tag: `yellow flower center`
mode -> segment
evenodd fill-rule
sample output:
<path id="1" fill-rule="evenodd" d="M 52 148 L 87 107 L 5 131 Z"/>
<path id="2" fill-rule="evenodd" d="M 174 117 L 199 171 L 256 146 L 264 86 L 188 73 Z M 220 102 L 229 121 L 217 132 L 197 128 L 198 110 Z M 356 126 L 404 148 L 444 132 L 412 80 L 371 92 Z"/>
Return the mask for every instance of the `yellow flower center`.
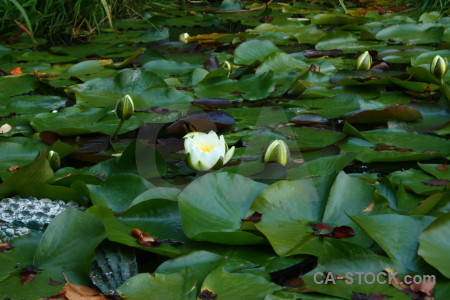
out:
<path id="1" fill-rule="evenodd" d="M 206 152 L 210 152 L 214 147 L 214 145 L 202 144 L 198 146 L 202 151 Z"/>

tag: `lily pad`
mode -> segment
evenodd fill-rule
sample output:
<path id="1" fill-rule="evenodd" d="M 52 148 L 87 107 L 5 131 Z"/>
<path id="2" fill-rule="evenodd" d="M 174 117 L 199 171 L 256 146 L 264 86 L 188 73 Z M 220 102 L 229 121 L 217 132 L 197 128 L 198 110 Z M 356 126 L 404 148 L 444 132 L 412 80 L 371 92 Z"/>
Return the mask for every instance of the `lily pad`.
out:
<path id="1" fill-rule="evenodd" d="M 450 269 L 448 265 L 441 263 L 447 259 L 445 258 L 448 254 L 450 247 L 448 240 L 444 237 L 448 236 L 450 227 L 450 215 L 448 213 L 439 218 L 428 227 L 423 232 L 419 237 L 420 244 L 419 247 L 418 254 L 422 257 L 429 263 L 441 272 L 446 278 L 450 277 Z"/>
<path id="2" fill-rule="evenodd" d="M 239 175 L 227 173 L 205 174 L 186 187 L 178 197 L 179 201 L 180 213 L 184 231 L 187 237 L 197 240 L 209 241 L 224 244 L 244 245 L 248 244 L 263 243 L 264 239 L 251 233 L 240 230 L 241 226 L 241 222 L 254 199 L 267 185 L 260 183 Z M 204 189 L 205 185 L 209 187 L 207 190 Z"/>

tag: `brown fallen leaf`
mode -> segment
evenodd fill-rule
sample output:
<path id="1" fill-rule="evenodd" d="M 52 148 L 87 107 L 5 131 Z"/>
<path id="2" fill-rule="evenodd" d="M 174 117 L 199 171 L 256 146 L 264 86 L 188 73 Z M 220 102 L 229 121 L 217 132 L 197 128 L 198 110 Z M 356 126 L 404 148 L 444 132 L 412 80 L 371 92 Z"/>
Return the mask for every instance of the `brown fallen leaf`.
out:
<path id="1" fill-rule="evenodd" d="M 445 164 L 437 166 L 436 167 L 435 169 L 439 171 L 443 171 L 447 170 L 449 166 L 447 165 L 449 164 Z"/>
<path id="2" fill-rule="evenodd" d="M 354 230 L 351 227 L 347 226 L 338 226 L 340 227 L 335 227 L 329 235 L 329 237 L 337 239 L 347 238 L 349 237 L 353 237 L 355 234 Z"/>
<path id="3" fill-rule="evenodd" d="M 157 242 L 150 234 L 143 232 L 140 230 L 136 228 L 135 228 L 131 230 L 131 234 L 137 241 L 139 245 L 147 247 L 158 247 L 160 243 Z"/>
<path id="4" fill-rule="evenodd" d="M 75 284 L 70 282 L 64 273 L 63 273 L 66 283 L 60 292 L 50 297 L 38 299 L 41 300 L 54 300 L 58 299 L 69 300 L 107 300 L 107 298 L 95 290 L 91 288 L 84 286 Z"/>
<path id="5" fill-rule="evenodd" d="M 135 228 L 131 230 L 131 234 L 136 240 L 139 245 L 146 247 L 157 247 L 161 245 L 159 244 L 165 243 L 172 246 L 178 246 L 182 244 L 181 242 L 173 241 L 167 239 L 163 239 L 155 238 L 149 234 L 142 231 L 136 228 Z"/>
<path id="6" fill-rule="evenodd" d="M 433 296 L 434 294 L 434 292 L 435 282 L 431 280 L 426 280 L 425 278 L 425 280 L 417 284 L 415 283 L 411 284 L 410 287 L 413 292 L 420 292 L 425 294 L 428 296 Z"/>
<path id="7" fill-rule="evenodd" d="M 35 280 L 36 276 L 36 274 L 40 273 L 41 269 L 40 269 L 33 265 L 30 266 L 24 269 L 20 272 L 21 283 L 23 284 L 27 284 L 30 283 Z"/>
<path id="8" fill-rule="evenodd" d="M 15 166 L 5 169 L 9 172 L 13 172 L 17 170 L 23 166 Z"/>
<path id="9" fill-rule="evenodd" d="M 13 75 L 17 75 L 22 74 L 22 71 L 20 67 L 17 67 L 13 69 L 9 72 Z"/>
<path id="10" fill-rule="evenodd" d="M 312 227 L 314 231 L 325 230 L 332 230 L 332 227 L 331 226 L 324 223 L 313 223 L 315 224 L 310 224 L 308 225 Z"/>
<path id="11" fill-rule="evenodd" d="M 373 200 L 362 212 L 368 212 L 372 211 L 373 207 L 374 207 L 375 203 Z"/>
<path id="12" fill-rule="evenodd" d="M 10 250 L 14 248 L 12 245 L 7 242 L 3 243 L 0 243 L 0 252 L 4 252 Z"/>
<path id="13" fill-rule="evenodd" d="M 217 295 L 212 293 L 213 292 L 206 289 L 203 289 L 198 296 L 198 299 L 203 300 L 210 300 L 217 299 L 218 296 Z"/>
<path id="14" fill-rule="evenodd" d="M 248 222 L 257 223 L 261 220 L 262 214 L 258 212 L 255 211 L 253 214 L 246 218 L 242 219 L 240 219 L 244 222 Z"/>
<path id="15" fill-rule="evenodd" d="M 386 145 L 377 145 L 375 149 L 377 151 L 384 151 L 393 150 L 399 152 L 410 152 L 414 151 L 412 149 L 398 148 L 394 146 Z"/>
<path id="16" fill-rule="evenodd" d="M 305 284 L 304 280 L 300 277 L 296 277 L 288 280 L 283 283 L 283 286 L 287 287 L 296 288 L 304 286 Z"/>
<path id="17" fill-rule="evenodd" d="M 49 283 L 52 287 L 53 286 L 61 285 L 62 283 L 61 281 L 53 280 L 51 278 L 49 279 Z"/>
<path id="18" fill-rule="evenodd" d="M 317 236 L 322 239 L 322 238 L 326 237 L 335 239 L 339 239 L 353 237 L 355 234 L 354 230 L 351 227 L 347 226 L 332 227 L 329 225 L 325 223 L 315 223 L 311 224 L 307 224 L 312 227 L 314 232 L 313 234 Z"/>

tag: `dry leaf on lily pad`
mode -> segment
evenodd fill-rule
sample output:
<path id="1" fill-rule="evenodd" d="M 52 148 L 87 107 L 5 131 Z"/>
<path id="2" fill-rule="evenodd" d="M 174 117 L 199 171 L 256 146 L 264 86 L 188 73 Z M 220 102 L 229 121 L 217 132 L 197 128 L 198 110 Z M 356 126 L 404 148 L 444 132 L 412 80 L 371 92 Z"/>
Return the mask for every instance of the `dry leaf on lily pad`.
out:
<path id="1" fill-rule="evenodd" d="M 240 219 L 244 222 L 251 222 L 256 223 L 260 221 L 262 216 L 262 214 L 258 212 L 254 212 L 253 214 L 246 218 L 242 219 Z"/>
<path id="2" fill-rule="evenodd" d="M 13 69 L 9 72 L 13 75 L 18 75 L 22 74 L 22 71 L 20 67 L 17 67 Z"/>
<path id="3" fill-rule="evenodd" d="M 48 298 L 42 298 L 38 300 L 51 300 L 55 299 L 70 300 L 106 300 L 107 298 L 95 290 L 91 288 L 84 286 L 71 283 L 69 281 L 65 274 L 63 273 L 66 283 L 61 291 L 57 294 Z"/>
<path id="4" fill-rule="evenodd" d="M 155 238 L 149 234 L 142 231 L 136 228 L 135 227 L 132 231 L 131 229 L 131 235 L 135 238 L 136 238 L 138 244 L 145 247 L 156 247 L 160 246 L 160 244 L 164 243 L 168 244 L 172 246 L 178 246 L 182 244 L 179 242 L 163 239 Z"/>
<path id="5" fill-rule="evenodd" d="M 4 251 L 10 250 L 14 248 L 12 245 L 7 242 L 5 243 L 0 243 L 0 252 L 6 252 Z"/>
<path id="6" fill-rule="evenodd" d="M 201 291 L 198 297 L 198 299 L 203 300 L 210 300 L 217 299 L 217 295 L 210 291 L 206 289 L 205 289 Z"/>
<path id="7" fill-rule="evenodd" d="M 417 293 L 418 292 L 426 294 L 428 296 L 433 296 L 434 294 L 435 281 L 431 280 L 425 280 L 421 282 L 416 284 L 416 283 L 411 284 L 410 287 L 412 291 Z"/>
<path id="8" fill-rule="evenodd" d="M 323 223 L 314 223 L 308 225 L 312 227 L 312 228 L 314 232 L 314 235 L 319 236 L 320 238 L 329 237 L 327 238 L 339 239 L 353 237 L 355 234 L 354 229 L 348 226 L 331 227 L 330 225 Z"/>
<path id="9" fill-rule="evenodd" d="M 444 165 L 440 165 L 436 167 L 436 170 L 440 171 L 444 171 L 448 169 L 449 166 L 446 164 L 442 164 Z"/>

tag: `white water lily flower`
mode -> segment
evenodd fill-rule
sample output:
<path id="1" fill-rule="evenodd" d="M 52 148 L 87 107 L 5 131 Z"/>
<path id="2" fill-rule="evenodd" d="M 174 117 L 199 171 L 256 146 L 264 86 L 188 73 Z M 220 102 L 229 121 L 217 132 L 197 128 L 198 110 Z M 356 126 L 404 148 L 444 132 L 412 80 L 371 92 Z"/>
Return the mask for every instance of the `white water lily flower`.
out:
<path id="1" fill-rule="evenodd" d="M 220 167 L 228 162 L 234 154 L 235 147 L 234 146 L 229 149 L 222 134 L 219 138 L 215 131 L 211 131 L 207 134 L 202 132 L 192 132 L 185 135 L 184 147 L 187 154 L 187 162 L 190 168 L 200 171 L 206 171 L 211 169 Z"/>

